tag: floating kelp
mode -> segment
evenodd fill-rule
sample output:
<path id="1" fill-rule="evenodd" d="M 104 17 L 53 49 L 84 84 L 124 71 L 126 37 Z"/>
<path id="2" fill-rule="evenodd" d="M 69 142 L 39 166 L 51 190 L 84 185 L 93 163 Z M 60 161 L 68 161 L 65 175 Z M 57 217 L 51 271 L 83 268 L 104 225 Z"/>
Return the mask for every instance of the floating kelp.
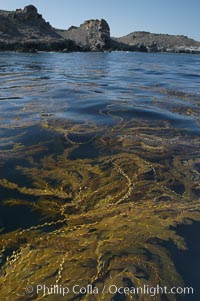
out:
<path id="1" fill-rule="evenodd" d="M 164 287 L 183 286 L 183 282 L 177 271 L 163 242 L 172 241 L 180 250 L 186 248 L 183 238 L 176 234 L 175 226 L 190 220 L 200 220 L 199 182 L 200 178 L 200 142 L 198 136 L 189 134 L 183 129 L 172 129 L 167 121 L 159 121 L 155 125 L 147 121 L 121 120 L 112 127 L 105 128 L 94 124 L 75 124 L 63 121 L 52 120 L 41 123 L 45 132 L 63 137 L 63 150 L 46 152 L 45 148 L 48 142 L 39 143 L 40 151 L 36 152 L 38 144 L 17 147 L 12 145 L 7 155 L 18 152 L 18 147 L 24 152 L 23 164 L 18 161 L 15 168 L 16 180 L 2 177 L 0 181 L 0 186 L 9 191 L 17 192 L 18 197 L 2 200 L 6 206 L 18 206 L 25 205 L 41 214 L 41 224 L 36 224 L 29 228 L 19 229 L 13 232 L 2 232 L 0 244 L 2 260 L 1 283 L 1 297 L 5 300 L 21 301 L 30 300 L 63 300 L 61 295 L 37 293 L 36 288 L 38 284 L 57 285 L 69 288 L 69 293 L 65 296 L 65 300 L 117 300 L 117 295 L 110 292 L 103 287 L 124 286 L 140 287 L 147 285 L 154 287 L 158 285 Z M 81 148 L 83 144 L 99 151 L 98 156 L 90 158 L 72 157 L 73 153 Z M 83 293 L 74 293 L 72 288 L 76 285 L 86 287 L 91 284 L 98 289 L 98 294 Z M 152 296 L 127 294 L 124 300 L 151 300 Z M 155 295 L 154 300 L 177 300 L 177 295 Z M 27 179 L 26 184 L 16 181 L 19 175 Z M 30 284 L 34 290 L 29 292 L 25 288 Z"/>

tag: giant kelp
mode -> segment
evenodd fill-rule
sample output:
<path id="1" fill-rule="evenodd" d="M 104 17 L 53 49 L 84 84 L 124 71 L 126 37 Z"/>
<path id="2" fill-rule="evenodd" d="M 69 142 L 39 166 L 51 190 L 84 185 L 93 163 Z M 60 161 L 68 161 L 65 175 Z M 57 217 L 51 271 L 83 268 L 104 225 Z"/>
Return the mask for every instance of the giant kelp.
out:
<path id="1" fill-rule="evenodd" d="M 94 124 L 73 124 L 69 122 L 53 120 L 46 120 L 41 126 L 47 131 L 62 136 L 63 150 L 58 152 L 45 152 L 46 142 L 37 154 L 34 144 L 32 155 L 30 147 L 21 146 L 24 150 L 24 159 L 19 161 L 15 168 L 16 180 L 1 177 L 0 186 L 18 196 L 2 200 L 6 206 L 27 206 L 41 214 L 41 223 L 37 223 L 29 228 L 18 229 L 12 232 L 2 232 L 0 245 L 3 261 L 1 275 L 1 297 L 5 300 L 63 300 L 63 296 L 36 294 L 36 284 L 52 285 L 57 284 L 71 288 L 75 285 L 86 286 L 90 284 L 99 288 L 99 294 L 74 294 L 71 290 L 64 300 L 110 300 L 116 297 L 103 290 L 104 286 L 108 287 L 113 284 L 117 286 L 125 286 L 124 282 L 130 286 L 157 285 L 170 287 L 184 285 L 165 246 L 165 241 L 171 241 L 180 249 L 186 249 L 184 239 L 176 234 L 176 225 L 200 219 L 199 181 L 200 177 L 199 138 L 183 129 L 175 129 L 166 121 L 153 122 L 133 120 L 125 120 L 115 117 L 116 123 L 111 127 L 98 127 Z M 128 294 L 125 300 L 152 300 L 150 295 L 132 295 Z M 154 300 L 178 300 L 176 295 L 161 295 L 155 295 Z M 24 289 L 29 284 L 35 288 L 30 295 Z M 86 149 L 95 151 L 92 156 L 82 154 Z M 27 179 L 26 184 L 17 180 L 19 175 Z M 10 150 L 13 155 L 19 151 L 15 147 Z M 113 117 L 115 112 L 109 112 Z"/>

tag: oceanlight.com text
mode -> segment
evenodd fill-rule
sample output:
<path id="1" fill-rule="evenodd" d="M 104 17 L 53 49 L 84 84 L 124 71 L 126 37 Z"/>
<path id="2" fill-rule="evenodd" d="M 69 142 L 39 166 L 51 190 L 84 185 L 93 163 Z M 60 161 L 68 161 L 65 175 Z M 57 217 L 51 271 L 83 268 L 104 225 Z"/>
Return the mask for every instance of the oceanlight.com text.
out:
<path id="1" fill-rule="evenodd" d="M 177 295 L 193 295 L 195 290 L 191 287 L 173 287 L 169 288 L 166 286 L 161 287 L 160 285 L 152 286 L 148 285 L 144 285 L 139 287 L 119 287 L 113 284 L 108 286 L 104 285 L 101 289 L 93 285 L 89 284 L 85 286 L 81 286 L 77 284 L 71 287 L 59 285 L 58 284 L 52 285 L 38 284 L 34 286 L 28 284 L 25 290 L 26 294 L 32 294 L 33 292 L 39 295 L 59 295 L 64 297 L 69 294 L 80 295 L 80 294 L 84 295 L 87 294 L 94 295 L 109 294 L 113 295 L 117 294 L 124 295 L 148 295 L 153 297 L 157 295 L 166 295 L 170 294 Z"/>

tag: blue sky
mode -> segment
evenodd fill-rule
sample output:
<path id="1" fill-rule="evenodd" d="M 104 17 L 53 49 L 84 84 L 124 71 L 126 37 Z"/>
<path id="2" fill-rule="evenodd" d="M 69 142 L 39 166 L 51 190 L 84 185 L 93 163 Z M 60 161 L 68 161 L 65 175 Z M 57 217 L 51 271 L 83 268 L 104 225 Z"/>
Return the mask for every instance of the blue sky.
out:
<path id="1" fill-rule="evenodd" d="M 200 0 L 115 0 L 32 0 L 0 0 L 0 9 L 10 10 L 14 10 L 17 8 L 22 8 L 27 5 L 31 4 L 35 5 L 46 20 L 49 21 L 52 26 L 65 29 L 72 25 L 78 25 L 88 19 L 95 18 L 103 18 L 107 20 L 111 28 L 111 36 L 120 36 L 125 35 L 133 31 L 143 30 L 158 33 L 183 34 L 198 40 L 200 41 L 200 19 L 199 15 L 200 9 Z"/>

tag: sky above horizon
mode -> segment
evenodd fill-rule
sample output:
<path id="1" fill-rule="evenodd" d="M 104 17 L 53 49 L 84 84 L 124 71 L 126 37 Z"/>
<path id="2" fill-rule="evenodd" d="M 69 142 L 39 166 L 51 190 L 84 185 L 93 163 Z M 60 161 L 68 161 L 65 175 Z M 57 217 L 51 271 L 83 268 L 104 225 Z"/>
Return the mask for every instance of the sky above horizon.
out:
<path id="1" fill-rule="evenodd" d="M 188 1 L 184 0 L 104 0 L 56 0 L 0 0 L 0 9 L 7 10 L 15 10 L 18 8 L 22 8 L 27 5 L 31 4 L 37 7 L 39 13 L 42 14 L 46 21 L 49 21 L 52 26 L 57 28 L 66 29 L 73 25 L 78 26 L 86 20 L 91 19 L 97 19 L 104 18 L 109 24 L 111 31 L 111 36 L 119 37 L 135 31 L 147 31 L 157 33 L 179 34 L 186 35 L 200 41 L 200 20 L 199 16 L 200 6 L 200 0 L 192 0 Z"/>

